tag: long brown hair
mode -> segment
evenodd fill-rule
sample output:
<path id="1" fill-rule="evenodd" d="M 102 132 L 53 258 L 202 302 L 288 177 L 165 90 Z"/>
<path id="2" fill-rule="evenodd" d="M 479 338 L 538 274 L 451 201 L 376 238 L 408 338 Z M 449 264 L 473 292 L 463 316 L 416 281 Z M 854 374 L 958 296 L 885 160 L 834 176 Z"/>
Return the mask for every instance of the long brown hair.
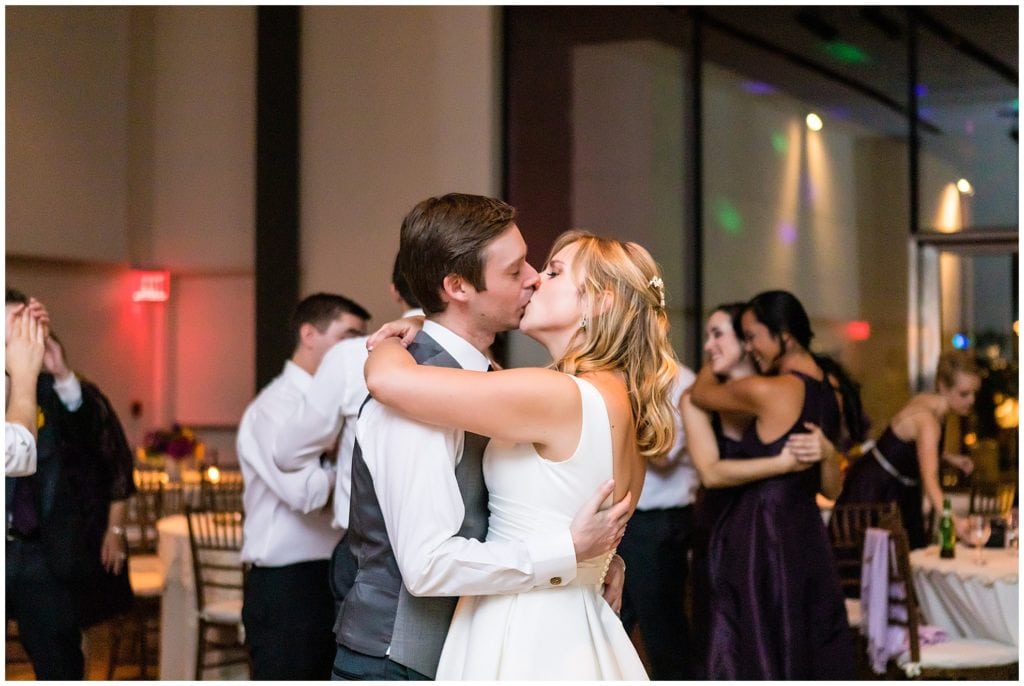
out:
<path id="1" fill-rule="evenodd" d="M 553 364 L 557 370 L 574 375 L 602 370 L 621 370 L 624 374 L 634 422 L 639 452 L 646 457 L 657 457 L 667 452 L 673 443 L 675 425 L 669 390 L 675 379 L 678 363 L 668 339 L 669 324 L 664 301 L 664 287 L 658 266 L 645 248 L 635 243 L 597 237 L 589 232 L 575 230 L 566 232 L 556 239 L 547 260 L 569 244 L 579 245 L 573 268 L 579 287 L 584 319 L 581 328 L 561 358 Z"/>

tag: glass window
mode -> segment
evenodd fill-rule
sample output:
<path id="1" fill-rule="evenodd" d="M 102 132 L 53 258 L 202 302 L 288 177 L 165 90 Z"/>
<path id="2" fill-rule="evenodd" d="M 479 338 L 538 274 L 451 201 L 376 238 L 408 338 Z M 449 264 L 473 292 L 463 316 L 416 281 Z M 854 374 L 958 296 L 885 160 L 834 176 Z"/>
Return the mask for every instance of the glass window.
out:
<path id="1" fill-rule="evenodd" d="M 920 203 L 919 226 L 921 231 L 952 233 L 963 230 L 1018 229 L 1018 91 L 1015 64 L 1013 80 L 950 44 L 925 27 L 918 30 L 919 76 L 917 88 L 920 118 L 930 125 L 920 132 Z M 973 7 L 971 11 L 978 28 L 993 45 L 1010 41 L 1016 46 L 1017 32 L 1016 7 Z"/>

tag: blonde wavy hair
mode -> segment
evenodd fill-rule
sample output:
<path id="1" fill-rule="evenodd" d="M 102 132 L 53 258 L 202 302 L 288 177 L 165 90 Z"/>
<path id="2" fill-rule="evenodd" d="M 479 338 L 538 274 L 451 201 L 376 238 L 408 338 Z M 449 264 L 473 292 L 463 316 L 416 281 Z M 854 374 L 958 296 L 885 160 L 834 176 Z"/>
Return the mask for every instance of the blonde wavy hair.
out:
<path id="1" fill-rule="evenodd" d="M 578 244 L 578 251 L 574 263 L 575 278 L 578 282 L 583 313 L 581 327 L 562 357 L 553 364 L 554 369 L 574 375 L 605 370 L 621 370 L 624 374 L 634 422 L 639 452 L 648 459 L 666 454 L 673 442 L 675 425 L 669 390 L 675 380 L 678 363 L 668 339 L 669 324 L 664 301 L 664 285 L 657 265 L 646 249 L 635 243 L 603 238 L 582 230 L 571 230 L 556 238 L 547 261 L 568 245 Z"/>

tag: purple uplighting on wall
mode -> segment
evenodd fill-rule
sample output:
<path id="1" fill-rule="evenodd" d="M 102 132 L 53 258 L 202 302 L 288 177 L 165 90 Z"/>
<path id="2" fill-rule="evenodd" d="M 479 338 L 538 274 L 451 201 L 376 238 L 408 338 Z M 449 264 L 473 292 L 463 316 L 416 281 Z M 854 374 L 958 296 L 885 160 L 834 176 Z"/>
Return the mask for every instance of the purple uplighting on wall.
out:
<path id="1" fill-rule="evenodd" d="M 797 237 L 797 229 L 793 224 L 787 221 L 782 221 L 777 227 L 776 232 L 778 237 L 783 243 L 788 244 L 794 243 Z"/>
<path id="2" fill-rule="evenodd" d="M 923 84 L 917 84 L 915 87 L 915 93 L 918 98 L 921 98 L 927 96 L 928 92 L 927 86 Z"/>
<path id="3" fill-rule="evenodd" d="M 748 93 L 759 95 L 767 95 L 776 93 L 777 89 L 769 84 L 764 82 L 756 81 L 744 81 L 741 87 Z"/>

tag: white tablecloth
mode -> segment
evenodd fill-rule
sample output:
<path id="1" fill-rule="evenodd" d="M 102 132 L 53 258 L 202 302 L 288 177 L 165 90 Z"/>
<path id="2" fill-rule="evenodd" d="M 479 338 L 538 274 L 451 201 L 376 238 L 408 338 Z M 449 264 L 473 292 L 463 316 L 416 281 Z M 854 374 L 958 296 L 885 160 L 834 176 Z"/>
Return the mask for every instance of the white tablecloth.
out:
<path id="1" fill-rule="evenodd" d="M 939 626 L 947 630 L 952 637 L 984 638 L 1019 647 L 1019 632 L 1018 549 L 988 548 L 983 550 L 984 565 L 977 565 L 975 549 L 957 544 L 955 559 L 941 559 L 936 545 L 910 552 L 910 560 L 922 613 L 927 623 Z"/>
<path id="2" fill-rule="evenodd" d="M 195 588 L 187 521 L 184 515 L 174 515 L 158 520 L 158 555 L 166 571 L 166 586 L 162 597 L 161 622 L 160 678 L 163 682 L 169 680 L 193 680 L 194 676 L 198 629 Z M 205 677 L 209 679 L 248 679 L 248 669 L 243 665 L 233 665 L 221 668 L 207 670 Z"/>

